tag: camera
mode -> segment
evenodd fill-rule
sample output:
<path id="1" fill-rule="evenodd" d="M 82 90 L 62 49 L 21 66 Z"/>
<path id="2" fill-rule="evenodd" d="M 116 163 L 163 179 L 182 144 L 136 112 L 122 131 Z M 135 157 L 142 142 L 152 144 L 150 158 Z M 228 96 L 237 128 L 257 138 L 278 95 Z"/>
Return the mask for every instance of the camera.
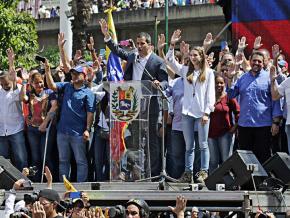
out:
<path id="1" fill-rule="evenodd" d="M 69 200 L 61 200 L 59 204 L 57 204 L 57 206 L 56 210 L 58 213 L 62 213 L 73 208 L 73 204 L 72 199 L 67 199 Z"/>
<path id="2" fill-rule="evenodd" d="M 32 166 L 28 168 L 29 172 L 28 176 L 30 177 L 35 176 L 38 171 L 36 166 Z"/>
<path id="3" fill-rule="evenodd" d="M 19 211 L 15 212 L 11 214 L 10 214 L 9 218 L 22 218 L 23 216 L 23 214 L 25 214 L 31 217 L 32 213 L 31 215 L 31 211 L 30 213 L 27 208 L 23 208 Z"/>
<path id="4" fill-rule="evenodd" d="M 124 206 L 120 205 L 116 205 L 115 207 L 111 207 L 108 212 L 110 218 L 125 218 L 126 216 L 126 210 Z"/>
<path id="5" fill-rule="evenodd" d="M 31 194 L 24 194 L 24 201 L 26 205 L 28 204 L 32 204 L 38 200 L 38 194 L 36 193 L 32 193 L 34 194 L 29 195 Z"/>

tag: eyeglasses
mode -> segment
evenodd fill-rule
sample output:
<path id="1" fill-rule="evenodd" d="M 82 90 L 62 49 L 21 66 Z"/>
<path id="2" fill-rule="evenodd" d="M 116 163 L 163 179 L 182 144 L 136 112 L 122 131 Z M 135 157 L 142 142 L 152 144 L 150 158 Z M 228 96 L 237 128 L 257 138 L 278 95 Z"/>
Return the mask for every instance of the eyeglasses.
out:
<path id="1" fill-rule="evenodd" d="M 129 216 L 129 215 L 134 216 L 138 215 L 138 212 L 136 211 L 132 211 L 126 210 L 126 215 Z"/>

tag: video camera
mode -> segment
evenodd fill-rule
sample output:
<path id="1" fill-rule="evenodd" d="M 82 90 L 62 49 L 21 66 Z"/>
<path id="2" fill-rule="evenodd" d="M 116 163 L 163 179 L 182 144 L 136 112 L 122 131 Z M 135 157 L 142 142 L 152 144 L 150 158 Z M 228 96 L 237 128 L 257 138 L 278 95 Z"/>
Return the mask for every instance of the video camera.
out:
<path id="1" fill-rule="evenodd" d="M 36 192 L 31 193 L 33 194 L 24 194 L 24 201 L 26 205 L 28 204 L 32 204 L 38 200 L 38 193 Z"/>
<path id="2" fill-rule="evenodd" d="M 111 207 L 108 212 L 110 218 L 126 218 L 126 210 L 124 206 L 120 205 L 116 205 L 115 207 Z"/>
<path id="3" fill-rule="evenodd" d="M 30 218 L 32 215 L 32 214 L 27 208 L 23 208 L 19 211 L 15 212 L 11 214 L 10 214 L 9 218 L 22 218 L 23 216 L 23 214 L 25 214 L 29 216 Z"/>

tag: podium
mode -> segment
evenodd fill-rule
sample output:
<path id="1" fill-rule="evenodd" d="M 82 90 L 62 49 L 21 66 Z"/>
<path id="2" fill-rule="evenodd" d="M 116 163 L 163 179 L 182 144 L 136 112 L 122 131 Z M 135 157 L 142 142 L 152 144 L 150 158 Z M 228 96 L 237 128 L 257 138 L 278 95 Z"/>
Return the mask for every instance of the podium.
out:
<path id="1" fill-rule="evenodd" d="M 109 94 L 109 132 L 110 162 L 110 181 L 115 181 L 119 180 L 128 181 L 134 181 L 151 177 L 149 142 L 149 112 L 151 98 L 160 96 L 157 89 L 153 85 L 152 81 L 140 81 L 104 82 L 104 88 Z"/>

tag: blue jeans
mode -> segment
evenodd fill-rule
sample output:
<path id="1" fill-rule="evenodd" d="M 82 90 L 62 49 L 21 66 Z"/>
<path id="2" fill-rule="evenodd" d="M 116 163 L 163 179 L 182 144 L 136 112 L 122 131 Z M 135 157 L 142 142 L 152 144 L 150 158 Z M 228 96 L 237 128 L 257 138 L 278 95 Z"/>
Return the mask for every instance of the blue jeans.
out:
<path id="1" fill-rule="evenodd" d="M 182 131 L 172 130 L 171 133 L 171 141 L 172 142 L 168 143 L 166 158 L 166 168 L 169 175 L 170 176 L 177 179 L 181 176 L 184 171 L 185 163 L 185 143 Z"/>
<path id="2" fill-rule="evenodd" d="M 290 154 L 290 125 L 285 125 L 285 131 L 287 136 L 288 146 L 288 154 Z"/>
<path id="3" fill-rule="evenodd" d="M 77 166 L 77 182 L 84 182 L 87 180 L 88 170 L 88 164 L 86 154 L 86 144 L 84 141 L 82 136 L 73 136 L 61 133 L 57 133 L 57 140 L 59 155 L 59 171 L 60 181 L 63 181 L 62 175 L 65 175 L 68 179 L 69 177 L 70 171 L 71 151 L 72 149 L 74 156 Z"/>
<path id="4" fill-rule="evenodd" d="M 209 121 L 204 125 L 201 124 L 201 118 L 196 118 L 186 115 L 182 115 L 182 123 L 183 133 L 186 145 L 185 160 L 185 171 L 189 171 L 192 172 L 193 170 L 193 164 L 195 155 L 195 151 L 194 128 L 195 122 L 197 122 L 197 128 L 199 143 L 200 152 L 201 164 L 201 170 L 203 170 L 207 171 L 209 167 L 209 157 L 210 157 L 208 145 L 208 137 L 209 125 Z"/>
<path id="5" fill-rule="evenodd" d="M 46 132 L 40 132 L 37 127 L 28 126 L 27 135 L 30 147 L 31 153 L 31 166 L 36 166 L 38 170 L 36 174 L 33 179 L 34 182 L 40 182 L 41 178 L 43 159 L 44 161 L 44 152 L 45 146 Z M 52 148 L 55 135 L 51 129 L 48 136 L 47 146 L 46 157 L 46 164 L 53 173 L 53 166 L 51 158 Z"/>
<path id="6" fill-rule="evenodd" d="M 95 177 L 96 181 L 105 181 L 109 180 L 110 166 L 109 159 L 110 153 L 108 140 L 105 139 L 100 137 L 100 132 L 101 128 L 99 126 L 95 128 L 95 129 L 93 141 L 94 145 L 94 149 L 95 169 Z"/>
<path id="7" fill-rule="evenodd" d="M 210 154 L 209 171 L 210 173 L 217 168 L 219 164 L 223 163 L 228 157 L 232 155 L 232 149 L 234 142 L 234 135 L 231 133 L 228 132 L 223 135 L 217 138 L 208 138 L 208 142 Z"/>
<path id="8" fill-rule="evenodd" d="M 13 164 L 14 164 L 19 171 L 22 171 L 23 168 L 28 166 L 27 159 L 27 153 L 25 145 L 25 140 L 23 131 L 21 131 L 17 133 L 12 135 L 6 136 L 0 136 L 0 155 L 7 159 L 11 159 Z M 12 157 L 8 156 L 10 151 L 12 152 Z M 2 116 L 4 116 L 3 113 Z"/>

